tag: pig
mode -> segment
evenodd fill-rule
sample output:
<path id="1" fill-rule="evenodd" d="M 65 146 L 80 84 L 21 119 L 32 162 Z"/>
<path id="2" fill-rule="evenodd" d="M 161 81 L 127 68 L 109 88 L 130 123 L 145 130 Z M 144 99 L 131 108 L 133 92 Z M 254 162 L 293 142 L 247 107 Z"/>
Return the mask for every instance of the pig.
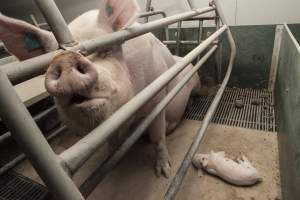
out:
<path id="1" fill-rule="evenodd" d="M 116 44 L 104 50 L 98 50 L 90 55 L 84 55 L 83 53 L 66 50 L 54 57 L 47 70 L 45 80 L 45 86 L 47 90 L 54 98 L 60 116 L 63 122 L 71 128 L 82 133 L 86 134 L 95 128 L 149 84 L 179 61 L 181 58 L 173 56 L 165 45 L 160 42 L 153 34 L 148 33 L 127 41 L 122 44 Z M 140 25 L 136 21 L 140 8 L 135 0 L 100 0 L 98 9 L 90 10 L 77 17 L 68 26 L 76 41 L 80 42 L 88 40 L 117 31 Z M 190 94 L 198 90 L 200 82 L 198 75 L 195 75 L 182 90 L 156 118 L 149 127 L 147 131 L 156 153 L 156 160 L 155 169 L 157 176 L 170 177 L 170 158 L 166 143 L 166 134 L 171 132 L 181 120 Z M 22 60 L 27 59 L 58 49 L 58 45 L 52 33 L 38 28 L 30 24 L 0 14 L 0 38 L 10 52 Z M 190 65 L 174 79 L 165 88 L 138 111 L 114 136 L 118 138 L 125 134 L 132 125 L 146 117 L 149 113 L 178 82 L 193 66 Z"/>
<path id="2" fill-rule="evenodd" d="M 225 157 L 225 152 L 216 152 L 216 153 L 212 151 L 210 154 L 199 154 L 195 155 L 192 162 L 195 167 L 199 169 L 201 168 L 209 173 L 219 177 L 228 182 L 235 185 L 240 186 L 250 186 L 262 181 L 262 178 L 258 172 L 251 164 L 248 159 L 244 156 L 242 156 L 242 159 L 237 159 L 237 162 Z"/>

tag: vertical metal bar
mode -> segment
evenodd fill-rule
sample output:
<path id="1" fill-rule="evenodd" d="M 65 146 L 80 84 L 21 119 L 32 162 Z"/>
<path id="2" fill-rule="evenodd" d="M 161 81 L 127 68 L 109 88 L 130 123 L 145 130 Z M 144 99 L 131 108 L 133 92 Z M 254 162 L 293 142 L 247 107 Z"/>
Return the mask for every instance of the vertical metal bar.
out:
<path id="1" fill-rule="evenodd" d="M 37 5 L 43 14 L 45 18 L 56 38 L 59 43 L 59 44 L 67 46 L 72 46 L 76 44 L 74 39 L 63 17 L 55 3 L 54 0 L 34 0 Z"/>
<path id="2" fill-rule="evenodd" d="M 178 24 L 177 29 L 177 33 L 176 46 L 176 50 L 175 54 L 178 56 L 179 56 L 180 50 L 181 36 L 182 21 L 179 21 Z"/>
<path id="3" fill-rule="evenodd" d="M 282 38 L 282 35 L 284 26 L 282 25 L 277 25 L 276 28 L 274 44 L 271 67 L 269 80 L 268 89 L 270 92 L 274 91 L 275 84 L 276 80 L 277 70 L 279 59 L 280 50 Z"/>
<path id="4" fill-rule="evenodd" d="M 0 111 L 0 116 L 11 132 L 12 135 L 24 152 L 44 182 L 45 182 L 49 189 L 56 198 L 62 200 L 82 200 L 84 199 L 78 189 L 62 168 L 59 163 L 58 157 L 55 154 L 35 123 L 30 114 L 15 92 L 13 87 L 4 72 L 0 70 Z"/>
<path id="5" fill-rule="evenodd" d="M 202 41 L 203 37 L 203 20 L 199 20 L 198 35 L 198 43 L 199 45 Z M 201 56 L 200 54 L 197 58 L 197 61 L 199 61 L 201 57 Z"/>
<path id="6" fill-rule="evenodd" d="M 236 54 L 236 48 L 234 40 L 232 35 L 230 29 L 227 29 L 227 35 L 230 46 L 231 52 L 230 59 L 226 75 L 207 113 L 205 116 L 201 127 L 197 133 L 193 142 L 187 153 L 174 178 L 172 181 L 170 186 L 164 197 L 165 200 L 171 200 L 175 199 L 177 193 L 180 187 L 189 167 L 193 157 L 197 151 L 203 137 L 214 114 L 223 94 L 230 77 L 234 62 Z M 215 0 L 214 2 L 220 16 L 222 20 L 223 24 L 227 24 L 223 14 L 218 0 Z"/>
<path id="7" fill-rule="evenodd" d="M 147 0 L 146 4 L 146 8 L 145 11 L 147 12 L 151 11 L 151 6 L 152 0 Z M 149 16 L 146 16 L 144 20 L 144 21 L 146 24 L 149 20 Z"/>
<path id="8" fill-rule="evenodd" d="M 217 82 L 220 83 L 222 82 L 222 45 L 220 39 L 218 38 L 217 42 L 218 46 L 218 50 L 216 52 L 215 58 L 216 62 L 217 72 Z M 216 29 L 217 31 L 220 27 L 220 21 L 219 16 L 217 10 L 216 12 L 216 22 L 215 20 L 216 25 Z"/>

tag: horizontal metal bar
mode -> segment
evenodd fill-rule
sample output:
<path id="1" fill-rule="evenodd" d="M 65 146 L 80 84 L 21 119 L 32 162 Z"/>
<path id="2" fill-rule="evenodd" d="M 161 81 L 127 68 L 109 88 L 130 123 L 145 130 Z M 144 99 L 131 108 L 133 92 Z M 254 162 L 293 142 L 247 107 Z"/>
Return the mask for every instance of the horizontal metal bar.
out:
<path id="1" fill-rule="evenodd" d="M 135 130 L 126 141 L 122 144 L 116 152 L 102 163 L 90 176 L 80 187 L 80 190 L 85 197 L 89 195 L 92 191 L 103 179 L 107 173 L 113 169 L 118 163 L 125 154 L 141 136 L 143 133 L 149 126 L 156 117 L 171 101 L 181 90 L 206 61 L 213 54 L 217 48 L 215 44 L 201 59 L 180 81 L 164 98 L 152 111 Z"/>
<path id="2" fill-rule="evenodd" d="M 163 11 L 148 11 L 150 12 L 141 13 L 139 14 L 139 18 L 141 18 L 157 15 L 162 15 L 164 18 L 167 17 L 166 13 Z"/>
<path id="3" fill-rule="evenodd" d="M 101 146 L 106 142 L 109 136 L 110 136 L 126 121 L 139 109 L 147 102 L 153 97 L 165 86 L 177 75 L 202 52 L 217 38 L 228 28 L 225 24 L 224 26 L 217 31 L 204 41 L 181 60 L 155 80 L 128 102 L 119 109 L 111 116 L 104 122 L 86 136 L 60 155 L 63 165 L 68 167 L 70 172 L 73 173 L 86 162 L 87 159 Z"/>
<path id="4" fill-rule="evenodd" d="M 206 8 L 202 8 L 171 16 L 144 24 L 143 24 L 139 26 L 134 26 L 124 30 L 112 33 L 112 34 L 103 35 L 102 37 L 97 38 L 86 41 L 81 44 L 83 49 L 87 52 L 93 52 L 98 49 L 105 49 L 109 47 L 113 44 L 120 44 L 125 41 L 154 30 L 177 22 L 195 16 L 215 10 L 213 7 L 208 7 Z"/>
<path id="5" fill-rule="evenodd" d="M 14 89 L 4 72 L 0 68 L 0 116 L 7 127 L 10 130 L 13 137 L 32 164 L 41 178 L 46 184 L 51 192 L 57 199 L 64 200 L 82 200 L 84 199 L 78 189 L 70 178 L 64 171 L 59 162 L 57 157 L 37 126 L 25 106 L 20 99 Z"/>
<path id="6" fill-rule="evenodd" d="M 8 171 L 13 168 L 21 162 L 25 160 L 26 159 L 26 155 L 25 154 L 21 154 L 19 155 L 11 161 L 0 168 L 0 176 Z M 63 126 L 59 128 L 52 133 L 46 138 L 48 142 L 49 141 L 50 141 L 55 138 L 60 134 L 66 130 L 67 129 L 66 126 Z"/>
<path id="7" fill-rule="evenodd" d="M 203 21 L 214 20 L 218 17 L 216 16 L 210 16 L 212 17 L 206 16 L 208 17 L 202 16 L 198 16 L 200 17 L 195 17 L 183 20 L 184 21 Z"/>
<path id="8" fill-rule="evenodd" d="M 55 0 L 34 0 L 37 5 L 38 6 L 54 34 L 55 37 L 59 43 L 59 44 L 68 46 L 72 46 L 76 43 L 61 13 L 57 7 L 54 1 Z"/>
<path id="9" fill-rule="evenodd" d="M 54 112 L 55 110 L 56 112 L 56 108 L 57 107 L 53 106 L 47 109 L 35 116 L 33 118 L 37 124 L 39 124 L 41 120 L 42 120 L 50 114 Z M 0 136 L 0 145 L 4 143 L 8 140 L 11 139 L 11 133 L 9 132 L 8 132 L 4 133 L 4 134 Z"/>
<path id="10" fill-rule="evenodd" d="M 153 21 L 148 23 L 133 27 L 120 31 L 98 37 L 94 39 L 87 41 L 81 43 L 81 44 L 74 47 L 70 48 L 70 50 L 81 50 L 87 53 L 91 53 L 99 49 L 104 49 L 112 45 L 123 42 L 138 36 L 160 28 L 174 23 L 178 21 L 209 12 L 215 9 L 212 7 L 204 8 L 186 12 L 165 18 Z M 57 53 L 62 52 L 62 50 L 58 50 L 39 56 L 23 61 L 19 63 L 15 63 L 3 65 L 3 69 L 13 84 L 16 84 L 23 81 L 31 78 L 37 75 L 44 73 L 47 67 L 53 58 Z"/>
<path id="11" fill-rule="evenodd" d="M 185 156 L 185 157 L 179 168 L 168 189 L 164 197 L 165 200 L 171 200 L 175 199 L 177 193 L 180 187 L 189 167 L 191 163 L 192 159 L 197 151 L 204 135 L 213 116 L 218 106 L 225 89 L 230 77 L 232 70 L 236 54 L 236 48 L 234 40 L 229 28 L 227 30 L 227 37 L 230 45 L 231 51 L 230 59 L 227 71 L 224 79 L 218 91 L 205 116 L 200 129 L 198 131 L 193 141 L 193 142 Z M 220 7 L 219 0 L 214 0 L 215 4 L 217 8 L 219 14 L 222 20 L 223 24 L 227 24 L 223 13 Z"/>
<path id="12" fill-rule="evenodd" d="M 163 11 L 151 11 L 149 12 L 142 13 L 138 16 L 141 17 L 139 18 L 146 17 L 145 20 L 147 23 L 149 20 L 149 18 L 147 17 L 157 15 L 162 15 L 162 17 L 166 18 L 167 16 L 165 12 Z M 164 26 L 165 32 L 165 40 L 169 40 L 169 30 L 167 25 L 165 28 Z"/>
<path id="13" fill-rule="evenodd" d="M 189 45 L 196 45 L 200 43 L 197 41 L 191 41 L 185 40 L 187 41 L 180 41 L 180 44 Z M 164 44 L 169 45 L 175 45 L 177 42 L 174 40 L 170 40 L 168 41 L 163 41 Z"/>

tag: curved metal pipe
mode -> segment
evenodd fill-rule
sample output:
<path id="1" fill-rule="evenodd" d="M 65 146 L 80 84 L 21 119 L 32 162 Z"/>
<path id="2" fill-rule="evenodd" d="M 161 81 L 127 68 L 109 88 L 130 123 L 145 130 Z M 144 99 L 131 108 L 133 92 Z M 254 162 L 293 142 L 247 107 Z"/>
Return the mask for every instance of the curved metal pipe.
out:
<path id="1" fill-rule="evenodd" d="M 102 181 L 106 174 L 114 168 L 126 153 L 134 144 L 138 140 L 158 114 L 163 110 L 180 91 L 193 76 L 215 51 L 218 48 L 215 44 L 201 59 L 181 80 L 164 98 L 151 112 L 135 130 L 130 136 L 120 147 L 114 154 L 104 161 L 86 181 L 80 186 L 80 190 L 84 196 L 88 196 L 97 185 L 98 183 Z"/>
<path id="2" fill-rule="evenodd" d="M 176 76 L 214 41 L 217 38 L 224 32 L 226 31 L 227 27 L 225 24 L 224 26 L 213 34 L 188 54 L 179 62 L 177 63 L 167 71 L 150 84 L 128 102 L 120 108 L 104 122 L 75 144 L 60 155 L 61 160 L 64 161 L 63 166 L 68 166 L 70 172 L 74 173 L 75 171 L 79 169 L 94 152 L 107 141 L 108 137 L 110 136 L 126 121 L 139 109 L 147 102 L 153 97 L 164 87 Z"/>
<path id="3" fill-rule="evenodd" d="M 200 129 L 198 131 L 193 141 L 193 142 L 185 156 L 185 157 L 179 168 L 168 189 L 164 197 L 165 200 L 174 200 L 179 189 L 185 176 L 193 158 L 198 149 L 204 135 L 213 116 L 218 106 L 225 89 L 230 77 L 232 70 L 236 54 L 236 47 L 231 31 L 227 28 L 227 36 L 230 46 L 231 52 L 230 59 L 226 75 L 218 91 L 205 116 Z M 223 24 L 227 24 L 222 11 L 218 0 L 215 0 L 215 4 Z"/>

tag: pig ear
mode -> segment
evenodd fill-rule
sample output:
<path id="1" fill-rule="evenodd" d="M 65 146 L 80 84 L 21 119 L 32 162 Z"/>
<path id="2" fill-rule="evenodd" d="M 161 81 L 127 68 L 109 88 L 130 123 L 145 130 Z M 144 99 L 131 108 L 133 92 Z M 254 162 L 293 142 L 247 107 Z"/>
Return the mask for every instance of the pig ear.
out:
<path id="1" fill-rule="evenodd" d="M 104 27 L 110 32 L 112 31 L 116 31 L 127 28 L 135 22 L 138 16 L 138 14 L 140 10 L 140 8 L 136 0 L 101 0 L 100 2 L 99 17 L 99 23 Z"/>
<path id="2" fill-rule="evenodd" d="M 57 49 L 58 45 L 52 33 L 38 28 L 30 24 L 20 20 L 13 19 L 0 14 L 0 38 L 9 52 L 17 57 L 21 60 L 27 59 L 32 57 L 37 56 L 50 51 Z"/>

